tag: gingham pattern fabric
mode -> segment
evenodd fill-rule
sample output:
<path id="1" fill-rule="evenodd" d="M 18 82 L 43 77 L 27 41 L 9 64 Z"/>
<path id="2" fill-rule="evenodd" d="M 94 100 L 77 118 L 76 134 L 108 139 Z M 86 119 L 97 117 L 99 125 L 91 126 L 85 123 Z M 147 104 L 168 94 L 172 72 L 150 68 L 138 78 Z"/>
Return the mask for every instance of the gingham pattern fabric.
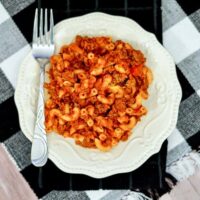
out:
<path id="1" fill-rule="evenodd" d="M 8 112 L 16 112 L 16 108 L 14 102 L 14 95 L 20 63 L 31 49 L 30 42 L 31 40 L 32 24 L 25 26 L 19 23 L 24 13 L 29 13 L 35 0 L 0 0 L 0 120 L 0 167 L 7 167 L 5 171 L 0 171 L 0 200 L 14 199 L 10 195 L 11 191 L 6 191 L 6 185 L 9 175 L 15 176 L 18 182 L 11 181 L 14 187 L 19 188 L 15 199 L 36 199 L 40 198 L 44 200 L 63 199 L 81 200 L 90 199 L 95 200 L 100 199 L 104 200 L 135 199 L 150 199 L 151 196 L 157 197 L 163 193 L 154 194 L 153 190 L 144 194 L 125 190 L 119 190 L 111 191 L 105 190 L 76 192 L 68 191 L 55 191 L 57 190 L 48 191 L 38 194 L 33 191 L 24 177 L 29 172 L 31 144 L 21 131 L 18 125 L 18 116 L 13 114 L 11 118 Z M 180 106 L 177 126 L 168 139 L 168 143 L 167 166 L 166 171 L 169 176 L 165 179 L 168 185 L 173 185 L 176 181 L 180 182 L 185 179 L 194 174 L 197 169 L 200 168 L 200 156 L 198 152 L 200 145 L 200 48 L 200 5 L 199 1 L 195 0 L 186 1 L 182 0 L 162 0 L 162 7 L 163 33 L 163 43 L 166 48 L 172 55 L 177 66 L 177 73 L 182 88 L 183 96 Z M 16 124 L 15 128 L 10 128 L 9 121 Z M 71 1 L 70 6 L 78 6 Z M 125 0 L 125 6 L 128 6 L 127 0 Z M 27 196 L 23 196 L 25 190 Z M 69 5 L 69 0 L 65 2 Z M 7 192 L 7 196 L 3 195 Z"/>

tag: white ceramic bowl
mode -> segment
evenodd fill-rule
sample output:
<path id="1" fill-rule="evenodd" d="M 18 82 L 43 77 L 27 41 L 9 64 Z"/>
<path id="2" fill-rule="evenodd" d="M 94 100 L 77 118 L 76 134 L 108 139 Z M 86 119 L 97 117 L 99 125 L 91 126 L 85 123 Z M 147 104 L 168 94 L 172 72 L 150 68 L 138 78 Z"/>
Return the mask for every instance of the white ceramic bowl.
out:
<path id="1" fill-rule="evenodd" d="M 142 51 L 147 59 L 147 64 L 152 70 L 154 76 L 154 80 L 149 89 L 149 99 L 144 103 L 149 111 L 147 115 L 137 125 L 134 129 L 134 132 L 126 142 L 121 142 L 109 152 L 100 152 L 100 150 L 83 148 L 75 144 L 72 139 L 66 139 L 54 133 L 48 135 L 49 157 L 62 171 L 69 173 L 76 173 L 83 174 L 97 178 L 102 178 L 118 173 L 129 172 L 136 169 L 146 161 L 150 156 L 159 151 L 164 140 L 168 137 L 175 127 L 177 120 L 179 105 L 181 98 L 181 91 L 179 83 L 177 79 L 174 62 L 169 54 L 157 40 L 153 34 L 146 31 L 134 21 L 125 17 L 113 16 L 101 13 L 92 13 L 79 17 L 71 18 L 60 22 L 55 27 L 55 36 L 56 52 L 58 52 L 61 46 L 72 41 L 76 35 L 99 36 L 112 36 L 113 39 L 120 39 L 129 42 L 133 47 Z M 36 119 L 36 111 L 39 75 L 39 66 L 32 56 L 31 51 L 24 59 L 21 65 L 19 75 L 18 82 L 15 94 L 15 101 L 18 109 L 21 128 L 26 137 L 31 141 L 33 136 L 35 117 Z"/>

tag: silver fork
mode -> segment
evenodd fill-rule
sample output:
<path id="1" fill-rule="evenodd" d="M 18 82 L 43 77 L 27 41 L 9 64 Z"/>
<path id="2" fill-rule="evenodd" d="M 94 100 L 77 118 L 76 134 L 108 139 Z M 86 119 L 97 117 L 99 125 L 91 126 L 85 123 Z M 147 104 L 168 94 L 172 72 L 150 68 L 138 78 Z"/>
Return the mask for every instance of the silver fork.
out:
<path id="1" fill-rule="evenodd" d="M 44 166 L 47 161 L 48 155 L 47 139 L 45 129 L 44 120 L 45 122 L 44 111 L 44 93 L 43 89 L 45 70 L 45 66 L 48 62 L 48 59 L 54 52 L 55 47 L 54 42 L 53 25 L 54 27 L 53 12 L 51 8 L 50 13 L 50 19 L 49 21 L 48 19 L 48 14 L 47 9 L 45 9 L 44 16 L 44 24 L 43 21 L 43 9 L 40 9 L 40 13 L 39 20 L 38 19 L 38 9 L 36 9 L 35 14 L 33 32 L 32 54 L 34 57 L 38 62 L 40 66 L 40 79 L 39 92 L 37 109 L 37 113 L 33 138 L 31 153 L 31 160 L 32 164 L 38 167 Z M 49 22 L 49 25 L 50 29 L 48 33 L 48 20 Z M 39 32 L 38 30 L 39 27 Z"/>

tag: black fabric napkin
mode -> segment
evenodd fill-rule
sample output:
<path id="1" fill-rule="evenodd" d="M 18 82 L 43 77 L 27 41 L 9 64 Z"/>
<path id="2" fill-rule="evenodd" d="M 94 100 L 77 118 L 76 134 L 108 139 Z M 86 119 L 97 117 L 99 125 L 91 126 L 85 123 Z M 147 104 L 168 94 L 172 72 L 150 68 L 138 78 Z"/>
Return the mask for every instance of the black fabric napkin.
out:
<path id="1" fill-rule="evenodd" d="M 161 150 L 156 154 L 151 157 L 140 167 L 134 171 L 129 173 L 124 173 L 111 176 L 106 178 L 98 179 L 92 178 L 88 176 L 79 174 L 69 174 L 63 172 L 59 169 L 49 159 L 45 166 L 41 168 L 34 167 L 33 165 L 25 169 L 22 173 L 31 186 L 38 195 L 42 196 L 52 190 L 86 190 L 109 189 L 129 189 L 133 190 L 138 189 L 147 189 L 151 188 L 157 189 L 161 189 L 165 188 L 164 182 L 167 147 L 167 141 L 165 141 L 162 146 Z"/>
<path id="2" fill-rule="evenodd" d="M 68 174 L 61 171 L 50 161 L 42 168 L 37 168 L 33 166 L 26 169 L 22 172 L 36 193 L 41 195 L 53 189 L 60 190 L 73 190 L 108 189 L 128 189 L 145 188 L 143 189 L 152 188 L 163 188 L 166 161 L 167 141 L 165 141 L 159 153 L 154 155 L 146 161 L 143 165 L 133 172 L 114 175 L 103 179 L 97 179 L 89 177 L 85 175 L 75 174 Z M 35 7 L 53 8 L 54 12 L 54 17 L 55 23 L 67 18 L 84 14 L 91 12 L 98 11 L 116 15 L 126 16 L 136 21 L 147 30 L 154 33 L 160 42 L 162 42 L 162 31 L 161 8 L 161 0 L 135 0 L 131 1 L 123 0 L 86 0 L 82 1 L 78 0 L 64 0 L 58 1 L 38 0 L 32 7 L 30 11 L 32 14 Z M 29 41 L 30 40 L 32 31 L 26 31 L 25 35 Z M 23 17 L 28 17 L 29 13 L 25 13 Z"/>

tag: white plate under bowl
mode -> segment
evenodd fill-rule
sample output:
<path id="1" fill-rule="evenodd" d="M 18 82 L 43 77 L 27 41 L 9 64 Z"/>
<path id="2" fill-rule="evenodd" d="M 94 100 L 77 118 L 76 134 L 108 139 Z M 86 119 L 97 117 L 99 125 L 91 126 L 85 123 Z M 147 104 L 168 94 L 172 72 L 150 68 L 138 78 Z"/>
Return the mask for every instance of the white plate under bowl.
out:
<path id="1" fill-rule="evenodd" d="M 111 36 L 114 40 L 119 39 L 130 43 L 133 47 L 142 51 L 147 59 L 147 64 L 152 70 L 154 79 L 149 89 L 149 99 L 144 102 L 149 112 L 136 126 L 132 135 L 126 142 L 121 142 L 109 152 L 101 152 L 95 149 L 88 149 L 76 145 L 72 139 L 66 139 L 54 133 L 48 135 L 49 158 L 63 171 L 69 173 L 74 173 L 83 174 L 97 178 L 102 178 L 119 173 L 128 172 L 134 170 L 144 163 L 151 155 L 158 152 L 164 140 L 168 137 L 175 127 L 177 120 L 178 112 L 181 96 L 181 91 L 179 83 L 177 79 L 174 62 L 169 54 L 157 40 L 153 34 L 146 31 L 134 21 L 128 18 L 100 13 L 92 13 L 79 17 L 71 18 L 60 22 L 55 27 L 55 34 L 56 54 L 62 45 L 71 43 L 76 35 L 99 36 Z M 32 56 L 31 51 L 24 59 L 21 65 L 19 75 L 15 96 L 15 101 L 18 109 L 21 129 L 27 138 L 32 141 L 34 129 L 34 124 L 36 116 L 36 110 L 39 81 L 39 66 Z"/>

